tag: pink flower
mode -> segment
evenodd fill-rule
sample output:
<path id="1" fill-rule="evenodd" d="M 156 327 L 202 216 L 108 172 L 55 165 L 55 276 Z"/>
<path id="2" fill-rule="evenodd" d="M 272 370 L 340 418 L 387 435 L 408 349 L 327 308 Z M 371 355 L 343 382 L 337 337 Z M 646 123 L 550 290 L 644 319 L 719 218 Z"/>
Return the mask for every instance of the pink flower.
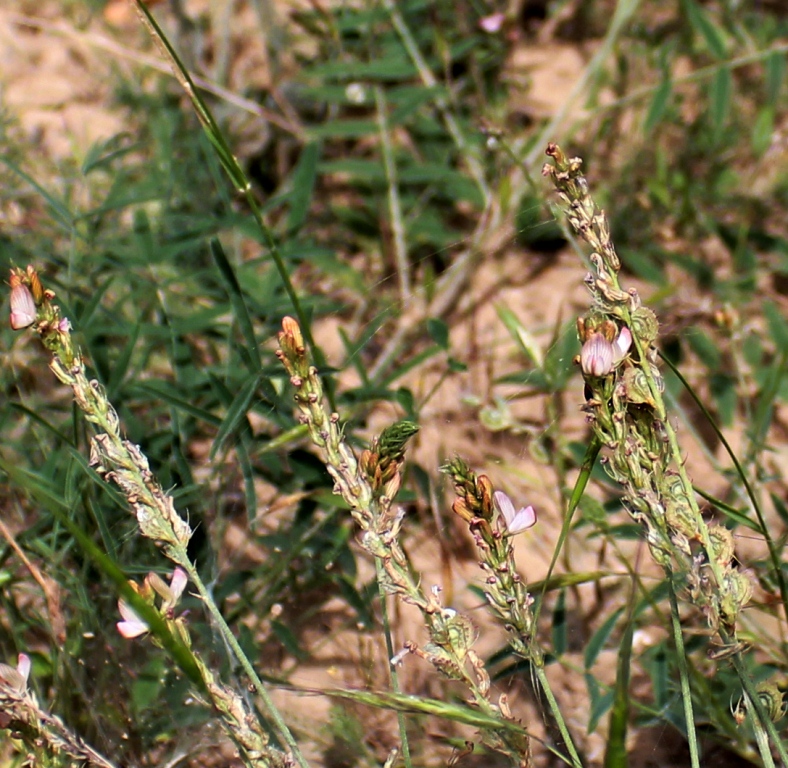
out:
<path id="1" fill-rule="evenodd" d="M 33 296 L 28 286 L 20 283 L 15 283 L 11 289 L 10 304 L 11 309 L 10 318 L 10 324 L 13 330 L 19 330 L 28 327 L 33 324 L 36 319 L 37 311 Z"/>
<path id="2" fill-rule="evenodd" d="M 482 18 L 478 22 L 480 28 L 485 32 L 492 34 L 499 32 L 503 25 L 506 17 L 504 13 L 498 12 Z"/>
<path id="3" fill-rule="evenodd" d="M 161 610 L 162 614 L 168 616 L 172 615 L 188 582 L 188 576 L 182 568 L 176 566 L 173 573 L 168 586 L 157 574 L 151 573 L 146 579 L 153 589 L 163 599 Z"/>
<path id="4" fill-rule="evenodd" d="M 174 611 L 188 582 L 188 576 L 182 568 L 176 566 L 168 585 L 158 574 L 148 573 L 141 588 L 135 583 L 130 584 L 146 601 L 153 605 L 157 593 L 162 599 L 161 614 L 168 619 L 173 618 Z M 123 620 L 116 623 L 119 632 L 125 639 L 132 639 L 140 636 L 149 631 L 149 626 L 123 599 L 119 599 L 118 608 Z"/>
<path id="5" fill-rule="evenodd" d="M 124 620 L 116 623 L 117 629 L 124 638 L 131 639 L 138 637 L 148 632 L 149 628 L 146 622 L 140 618 L 138 614 L 121 598 L 118 602 L 118 608 L 120 613 Z"/>
<path id="6" fill-rule="evenodd" d="M 493 495 L 494 504 L 499 513 L 503 518 L 506 529 L 509 535 L 515 535 L 531 527 L 536 523 L 537 519 L 536 513 L 533 506 L 523 507 L 516 511 L 513 503 L 508 495 L 500 491 L 496 491 Z"/>
<path id="7" fill-rule="evenodd" d="M 5 664 L 0 664 L 0 682 L 1 682 L 19 692 L 23 692 L 27 687 L 27 682 L 31 667 L 31 659 L 25 654 L 21 652 L 18 656 L 18 662 L 16 668 L 10 666 Z"/>
<path id="8" fill-rule="evenodd" d="M 25 654 L 21 652 L 18 656 L 18 662 L 16 668 L 10 666 L 5 664 L 0 664 L 0 683 L 22 695 L 27 689 L 27 683 L 31 667 L 31 659 Z M 9 712 L 0 711 L 0 729 L 7 728 L 14 718 L 13 713 Z"/>
<path id="9" fill-rule="evenodd" d="M 582 347 L 580 357 L 581 370 L 587 375 L 598 377 L 607 376 L 626 355 L 632 342 L 632 336 L 630 331 L 626 326 L 621 329 L 617 338 L 611 343 L 601 332 L 595 331 L 589 335 Z"/>

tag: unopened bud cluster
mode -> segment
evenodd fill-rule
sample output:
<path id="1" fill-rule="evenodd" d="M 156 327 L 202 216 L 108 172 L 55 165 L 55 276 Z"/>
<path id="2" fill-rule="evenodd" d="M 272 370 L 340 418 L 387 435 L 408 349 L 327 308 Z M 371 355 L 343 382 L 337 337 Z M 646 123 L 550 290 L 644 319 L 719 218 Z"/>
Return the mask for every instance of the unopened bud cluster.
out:
<path id="1" fill-rule="evenodd" d="M 516 511 L 510 498 L 499 491 L 494 492 L 492 484 L 488 477 L 474 473 L 462 459 L 456 458 L 441 469 L 452 479 L 457 497 L 451 509 L 468 524 L 480 554 L 480 566 L 486 574 L 484 592 L 492 612 L 504 625 L 509 633 L 511 646 L 518 655 L 535 660 L 541 656 L 534 637 L 534 618 L 531 608 L 534 601 L 517 571 L 511 537 L 536 523 L 536 515 L 531 506 Z"/>
<path id="2" fill-rule="evenodd" d="M 623 487 L 625 506 L 634 519 L 643 525 L 653 558 L 670 573 L 676 565 L 684 575 L 689 598 L 704 610 L 712 627 L 735 637 L 737 616 L 752 594 L 751 580 L 734 566 L 732 534 L 723 526 L 706 524 L 701 514 L 674 433 L 667 419 L 663 398 L 663 378 L 658 368 L 655 344 L 658 334 L 658 323 L 653 311 L 643 306 L 635 289 L 622 290 L 618 277 L 620 266 L 604 213 L 593 202 L 578 158 L 569 159 L 553 143 L 546 149 L 553 162 L 545 165 L 542 173 L 553 181 L 572 227 L 593 249 L 590 259 L 593 271 L 584 279 L 593 297 L 591 310 L 578 321 L 578 334 L 582 347 L 578 359 L 586 385 L 586 400 L 583 408 L 600 442 L 609 450 L 603 461 L 607 472 Z"/>

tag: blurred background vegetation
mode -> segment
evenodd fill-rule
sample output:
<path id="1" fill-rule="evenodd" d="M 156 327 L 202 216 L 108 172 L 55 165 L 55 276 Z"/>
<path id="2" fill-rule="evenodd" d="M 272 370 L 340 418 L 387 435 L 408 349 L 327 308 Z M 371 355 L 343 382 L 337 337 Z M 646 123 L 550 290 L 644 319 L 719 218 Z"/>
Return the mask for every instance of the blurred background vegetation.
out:
<path id="1" fill-rule="evenodd" d="M 783 2 L 587 0 L 449 0 L 181 2 L 149 4 L 191 70 L 252 183 L 322 350 L 330 396 L 359 446 L 397 417 L 422 424 L 400 500 L 408 510 L 406 542 L 427 583 L 443 582 L 449 604 L 480 605 L 470 543 L 451 519 L 439 463 L 457 453 L 540 510 L 540 533 L 520 543 L 529 582 L 543 577 L 588 434 L 582 420 L 574 317 L 584 307 L 583 266 L 552 210 L 540 172 L 548 139 L 583 157 L 596 197 L 608 213 L 627 278 L 661 317 L 663 354 L 679 367 L 728 436 L 770 510 L 773 538 L 782 548 L 786 526 L 788 218 L 787 8 Z M 300 425 L 271 340 L 292 305 L 249 211 L 228 183 L 183 93 L 125 1 L 22 2 L 1 10 L 0 260 L 3 266 L 36 264 L 68 315 L 96 378 L 105 386 L 126 430 L 197 530 L 192 553 L 253 660 L 280 686 L 384 686 L 386 657 L 377 630 L 373 573 L 354 548 L 354 531 Z M 223 765 L 231 749 L 205 726 L 211 712 L 185 700 L 184 685 L 157 649 L 120 641 L 113 590 L 57 522 L 54 509 L 70 515 L 133 577 L 165 567 L 155 548 L 140 540 L 118 494 L 97 481 L 85 458 L 87 427 L 46 367 L 35 341 L 5 328 L 0 407 L 3 539 L 0 543 L 0 658 L 32 654 L 37 695 L 84 736 L 125 765 Z M 552 585 L 543 629 L 560 695 L 590 765 L 601 759 L 617 648 L 626 625 L 637 629 L 632 661 L 631 765 L 681 765 L 685 762 L 672 650 L 663 630 L 665 590 L 638 553 L 638 532 L 621 509 L 616 490 L 600 471 L 561 565 L 567 578 Z M 757 679 L 788 670 L 784 622 L 777 619 L 763 545 L 748 528 L 743 490 L 705 417 L 673 376 L 666 383 L 698 487 L 730 506 L 715 513 L 736 529 L 739 558 L 759 583 L 749 625 Z M 397 738 L 390 712 L 294 698 L 283 693 L 283 708 L 318 765 L 377 765 Z M 708 766 L 758 764 L 751 737 L 729 713 L 734 677 L 709 666 L 702 617 L 687 614 Z M 547 734 L 527 671 L 516 667 L 499 636 L 488 639 L 489 666 L 536 733 Z M 467 733 L 452 723 L 411 719 L 418 765 L 442 765 Z M 192 627 L 205 653 L 233 677 L 226 653 L 194 601 Z M 410 693 L 451 698 L 451 685 L 424 675 L 413 661 L 403 684 Z M 645 568 L 637 612 L 624 614 L 628 564 Z M 419 630 L 403 614 L 400 641 Z"/>

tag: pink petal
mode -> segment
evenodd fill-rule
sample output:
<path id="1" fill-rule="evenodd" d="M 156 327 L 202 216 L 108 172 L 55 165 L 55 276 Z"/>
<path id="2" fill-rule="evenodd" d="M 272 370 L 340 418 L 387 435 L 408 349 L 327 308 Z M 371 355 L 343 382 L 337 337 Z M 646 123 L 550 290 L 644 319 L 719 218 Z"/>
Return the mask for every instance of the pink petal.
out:
<path id="1" fill-rule="evenodd" d="M 23 284 L 15 284 L 11 290 L 10 303 L 11 310 L 10 317 L 10 324 L 13 330 L 19 330 L 28 327 L 33 324 L 36 318 L 37 312 L 34 300 L 32 294 L 27 286 Z"/>
<path id="2" fill-rule="evenodd" d="M 185 588 L 188 583 L 188 575 L 182 568 L 176 567 L 173 573 L 170 584 L 170 589 L 174 597 L 174 601 L 177 603 Z"/>
<path id="3" fill-rule="evenodd" d="M 522 508 L 517 512 L 512 520 L 508 523 L 507 528 L 508 532 L 512 535 L 519 533 L 531 527 L 536 523 L 537 519 L 536 513 L 533 507 L 529 505 L 528 507 Z"/>
<path id="4" fill-rule="evenodd" d="M 501 12 L 498 12 L 480 19 L 478 23 L 480 28 L 487 33 L 493 34 L 499 32 L 501 29 L 505 20 L 505 14 Z"/>
<path id="5" fill-rule="evenodd" d="M 116 623 L 117 629 L 122 636 L 127 639 L 131 639 L 139 636 L 149 631 L 148 625 L 143 621 L 129 605 L 122 600 L 118 600 L 118 608 L 124 620 Z"/>
<path id="6" fill-rule="evenodd" d="M 614 343 L 614 356 L 615 362 L 620 361 L 627 353 L 632 343 L 632 335 L 630 329 L 624 325 Z"/>
<path id="7" fill-rule="evenodd" d="M 524 507 L 516 511 L 513 503 L 508 495 L 500 491 L 496 491 L 493 495 L 494 503 L 501 515 L 503 516 L 506 529 L 509 535 L 514 535 L 523 531 L 533 526 L 536 522 L 536 512 L 532 506 Z"/>
<path id="8" fill-rule="evenodd" d="M 600 332 L 593 332 L 582 346 L 580 358 L 582 371 L 589 376 L 600 377 L 608 375 L 614 367 L 614 351 L 613 346 Z"/>

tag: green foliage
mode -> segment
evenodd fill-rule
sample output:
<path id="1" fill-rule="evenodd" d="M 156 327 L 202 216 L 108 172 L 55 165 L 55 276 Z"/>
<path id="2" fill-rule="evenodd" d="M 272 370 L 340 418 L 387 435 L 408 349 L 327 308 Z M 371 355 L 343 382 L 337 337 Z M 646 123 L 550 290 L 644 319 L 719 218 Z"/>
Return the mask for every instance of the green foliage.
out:
<path id="1" fill-rule="evenodd" d="M 25 223 L 0 234 L 0 266 L 37 264 L 69 320 L 94 376 L 116 407 L 126 436 L 144 450 L 156 475 L 196 531 L 189 552 L 248 656 L 279 685 L 301 685 L 324 647 L 354 649 L 337 685 L 374 691 L 338 693 L 327 730 L 307 722 L 301 735 L 335 765 L 382 765 L 397 728 L 377 723 L 370 711 L 403 713 L 422 764 L 446 764 L 454 744 L 497 721 L 461 702 L 462 693 L 443 680 L 414 698 L 388 690 L 387 649 L 358 651 L 382 626 L 378 594 L 352 520 L 294 411 L 290 384 L 274 354 L 272 340 L 286 314 L 298 315 L 332 407 L 341 414 L 347 443 L 405 461 L 405 549 L 417 551 L 437 530 L 444 573 L 425 576 L 425 587 L 453 573 L 453 599 L 465 606 L 470 595 L 451 559 L 462 551 L 436 471 L 442 455 L 467 454 L 496 467 L 495 487 L 518 483 L 541 500 L 539 546 L 548 554 L 519 561 L 541 609 L 537 633 L 552 662 L 581 677 L 587 694 L 585 730 L 611 733 L 607 765 L 625 765 L 625 734 L 654 723 L 687 729 L 676 682 L 681 659 L 659 633 L 669 613 L 667 580 L 659 573 L 638 574 L 640 529 L 622 516 L 620 488 L 583 462 L 589 438 L 576 406 L 585 399 L 576 368 L 575 297 L 584 272 L 561 272 L 569 234 L 543 204 L 547 192 L 538 177 L 545 126 L 584 156 L 609 216 L 626 275 L 661 318 L 661 349 L 683 374 L 704 408 L 695 408 L 680 379 L 665 376 L 671 414 L 690 453 L 708 462 L 695 478 L 713 516 L 734 530 L 740 559 L 764 593 L 746 617 L 752 680 L 788 671 L 788 658 L 768 627 L 785 627 L 779 573 L 788 522 L 781 417 L 788 395 L 788 325 L 785 318 L 788 176 L 778 130 L 785 120 L 786 14 L 765 3 L 750 7 L 686 0 L 657 12 L 645 2 L 584 72 L 583 107 L 551 125 L 529 92 L 516 93 L 515 54 L 548 38 L 548 57 L 567 46 L 598 49 L 613 5 L 605 2 L 549 7 L 550 25 L 508 15 L 499 34 L 482 30 L 490 3 L 405 1 L 397 3 L 310 5 L 244 35 L 263 40 L 276 87 L 262 98 L 243 80 L 232 85 L 275 115 L 245 151 L 235 106 L 203 90 L 190 112 L 175 88 L 114 74 L 114 107 L 125 116 L 126 130 L 91 146 L 79 160 L 49 164 L 11 119 L 3 128 L 0 209 L 22 208 Z M 102 482 L 86 456 L 89 426 L 53 381 L 34 343 L 3 329 L 1 455 L 9 533 L 0 551 L 0 661 L 32 652 L 38 697 L 121 763 L 167 764 L 212 717 L 207 707 L 187 705 L 188 689 L 169 652 L 122 643 L 115 630 L 117 587 L 72 530 L 78 528 L 129 579 L 163 569 L 160 551 L 137 536 L 122 494 Z M 689 613 L 686 622 L 698 636 L 685 648 L 697 717 L 712 741 L 749 760 L 757 760 L 753 732 L 736 727 L 728 705 L 742 690 L 724 661 L 711 666 L 703 616 Z M 186 598 L 198 650 L 231 678 L 235 671 L 220 636 L 206 627 L 200 600 Z M 515 698 L 534 683 L 503 647 L 489 661 Z M 593 482 L 577 520 L 564 516 L 577 474 Z M 707 419 L 736 434 L 736 470 Z M 381 89 L 395 175 L 385 165 L 377 88 Z M 194 19 L 217 46 L 223 33 L 216 17 Z M 20 561 L 11 540 L 45 573 L 41 584 Z M 438 747 L 420 717 L 446 724 Z M 621 607 L 632 584 L 637 606 L 629 618 Z M 554 550 L 559 572 L 540 582 Z M 61 591 L 53 602 L 39 597 L 44 584 Z M 587 550 L 599 555 L 592 564 L 572 560 Z"/>

